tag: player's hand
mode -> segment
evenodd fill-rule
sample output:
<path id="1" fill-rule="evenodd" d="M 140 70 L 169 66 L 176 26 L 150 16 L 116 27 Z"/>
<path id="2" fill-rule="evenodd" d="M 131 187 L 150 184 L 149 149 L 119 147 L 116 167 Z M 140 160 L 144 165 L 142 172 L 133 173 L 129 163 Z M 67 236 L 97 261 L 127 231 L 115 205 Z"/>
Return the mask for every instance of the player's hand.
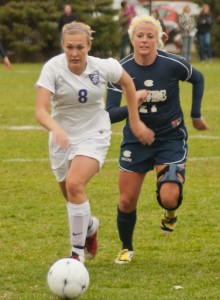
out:
<path id="1" fill-rule="evenodd" d="M 193 124 L 194 128 L 196 128 L 198 130 L 208 130 L 209 128 L 204 119 L 203 118 L 203 117 L 199 119 L 192 119 Z"/>
<path id="2" fill-rule="evenodd" d="M 3 61 L 5 68 L 10 69 L 12 68 L 11 62 L 9 60 L 7 56 L 3 58 Z"/>
<path id="3" fill-rule="evenodd" d="M 143 90 L 136 91 L 136 97 L 138 108 L 140 107 L 142 103 L 146 100 L 148 93 L 148 91 L 143 89 Z"/>
<path id="4" fill-rule="evenodd" d="M 134 124 L 130 124 L 131 129 L 133 133 L 136 137 L 141 143 L 141 144 L 146 145 L 146 144 L 150 145 L 154 142 L 155 138 L 155 135 L 153 131 L 149 128 L 141 121 L 140 120 Z"/>
<path id="5" fill-rule="evenodd" d="M 164 45 L 165 45 L 168 40 L 168 35 L 164 32 L 162 32 L 162 36 L 161 39 Z"/>
<path id="6" fill-rule="evenodd" d="M 61 128 L 57 128 L 53 130 L 52 131 L 53 142 L 57 144 L 62 148 L 68 148 L 69 144 L 69 139 L 65 131 Z"/>

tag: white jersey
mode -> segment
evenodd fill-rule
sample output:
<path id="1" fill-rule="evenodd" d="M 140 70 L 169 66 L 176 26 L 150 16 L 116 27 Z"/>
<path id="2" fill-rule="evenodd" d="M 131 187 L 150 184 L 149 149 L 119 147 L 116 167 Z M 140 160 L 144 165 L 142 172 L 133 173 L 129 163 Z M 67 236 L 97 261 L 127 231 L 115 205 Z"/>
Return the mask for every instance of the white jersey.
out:
<path id="1" fill-rule="evenodd" d="M 36 85 L 43 87 L 50 91 L 53 95 L 51 100 L 52 110 L 51 115 L 67 133 L 71 142 L 73 143 L 86 138 L 100 131 L 110 130 L 110 122 L 108 112 L 105 111 L 104 96 L 107 82 L 110 81 L 115 83 L 118 82 L 122 74 L 122 68 L 118 61 L 112 58 L 102 59 L 91 56 L 87 56 L 87 66 L 83 73 L 79 76 L 72 73 L 68 68 L 67 62 L 65 54 L 61 54 L 49 60 L 44 66 Z"/>

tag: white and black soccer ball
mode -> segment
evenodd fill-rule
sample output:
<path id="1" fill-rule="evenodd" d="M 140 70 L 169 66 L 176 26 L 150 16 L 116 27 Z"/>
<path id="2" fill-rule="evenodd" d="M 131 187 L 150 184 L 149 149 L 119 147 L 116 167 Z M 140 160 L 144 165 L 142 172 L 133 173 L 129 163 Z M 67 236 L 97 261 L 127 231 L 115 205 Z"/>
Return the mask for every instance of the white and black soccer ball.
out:
<path id="1" fill-rule="evenodd" d="M 89 283 L 89 274 L 85 266 L 79 261 L 75 259 L 69 258 L 64 258 L 55 262 L 50 268 L 48 272 L 47 279 L 48 285 L 52 293 L 62 299 L 68 299 L 70 300 L 79 298 L 88 289 Z"/>

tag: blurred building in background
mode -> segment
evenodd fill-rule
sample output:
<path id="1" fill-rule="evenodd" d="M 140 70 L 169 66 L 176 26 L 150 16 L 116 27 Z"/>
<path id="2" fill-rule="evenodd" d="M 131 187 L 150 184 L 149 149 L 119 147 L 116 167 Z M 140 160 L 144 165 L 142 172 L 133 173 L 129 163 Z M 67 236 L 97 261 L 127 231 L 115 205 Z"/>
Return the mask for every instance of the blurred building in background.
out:
<path id="1" fill-rule="evenodd" d="M 151 10 L 157 10 L 159 14 L 160 18 L 163 22 L 165 26 L 168 37 L 167 45 L 166 46 L 167 50 L 171 51 L 175 53 L 180 53 L 181 45 L 182 41 L 181 40 L 181 36 L 178 21 L 179 16 L 182 12 L 184 7 L 187 5 L 190 7 L 192 15 L 196 16 L 200 13 L 201 7 L 196 3 L 192 1 L 177 1 L 173 0 L 167 1 L 166 0 L 162 1 L 152 0 L 153 1 L 147 0 L 127 0 L 127 2 L 134 5 L 137 16 L 144 14 L 150 15 Z M 119 0 L 114 0 L 114 8 L 119 9 L 121 1 Z"/>

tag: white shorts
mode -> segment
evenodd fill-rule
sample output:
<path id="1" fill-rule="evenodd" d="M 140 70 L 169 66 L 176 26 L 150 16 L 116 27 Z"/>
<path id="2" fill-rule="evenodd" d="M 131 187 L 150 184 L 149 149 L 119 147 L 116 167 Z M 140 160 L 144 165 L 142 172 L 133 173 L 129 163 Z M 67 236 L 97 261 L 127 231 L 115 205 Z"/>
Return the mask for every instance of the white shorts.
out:
<path id="1" fill-rule="evenodd" d="M 96 159 L 99 163 L 99 168 L 101 168 L 105 160 L 110 143 L 111 131 L 104 131 L 86 139 L 81 140 L 77 143 L 71 144 L 67 149 L 63 149 L 58 145 L 53 143 L 51 133 L 49 140 L 49 151 L 51 167 L 56 178 L 59 183 L 65 181 L 72 160 L 75 156 L 80 155 L 90 157 Z"/>

